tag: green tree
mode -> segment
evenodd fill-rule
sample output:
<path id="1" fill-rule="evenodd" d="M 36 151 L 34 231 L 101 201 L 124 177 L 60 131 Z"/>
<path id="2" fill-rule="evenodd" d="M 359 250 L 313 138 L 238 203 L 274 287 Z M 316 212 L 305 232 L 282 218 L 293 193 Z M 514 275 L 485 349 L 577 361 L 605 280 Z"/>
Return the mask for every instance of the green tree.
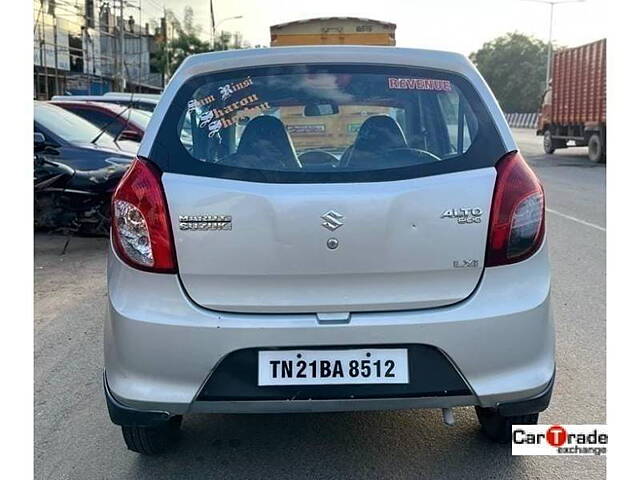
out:
<path id="1" fill-rule="evenodd" d="M 470 55 L 470 59 L 476 66 L 492 89 L 504 112 L 508 113 L 517 112 L 523 113 L 537 111 L 539 107 L 541 96 L 545 88 L 547 49 L 545 42 L 533 37 L 515 32 L 498 37 L 491 41 L 484 44 L 481 48 Z"/>

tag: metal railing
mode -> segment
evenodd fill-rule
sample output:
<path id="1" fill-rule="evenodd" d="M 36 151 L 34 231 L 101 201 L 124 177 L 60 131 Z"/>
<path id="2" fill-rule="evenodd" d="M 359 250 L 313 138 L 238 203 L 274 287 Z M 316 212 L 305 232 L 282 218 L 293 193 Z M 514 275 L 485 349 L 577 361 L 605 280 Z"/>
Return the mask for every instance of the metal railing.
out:
<path id="1" fill-rule="evenodd" d="M 505 117 L 510 127 L 515 128 L 536 128 L 539 115 L 538 113 L 505 113 Z"/>

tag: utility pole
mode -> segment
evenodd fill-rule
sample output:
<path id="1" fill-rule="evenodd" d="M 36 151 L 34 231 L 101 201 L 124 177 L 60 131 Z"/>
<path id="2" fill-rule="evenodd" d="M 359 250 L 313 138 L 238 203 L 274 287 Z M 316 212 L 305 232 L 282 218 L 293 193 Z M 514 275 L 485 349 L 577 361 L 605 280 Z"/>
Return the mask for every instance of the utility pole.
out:
<path id="1" fill-rule="evenodd" d="M 210 7 L 211 27 L 211 51 L 215 50 L 215 23 L 213 5 L 213 0 L 210 0 Z"/>
<path id="2" fill-rule="evenodd" d="M 44 0 L 40 0 L 40 23 L 41 27 L 40 32 L 41 33 L 40 40 L 40 65 L 42 65 L 42 71 L 44 74 L 44 95 L 46 100 L 49 100 L 49 75 L 47 71 L 47 64 L 46 45 L 47 37 L 44 20 Z"/>
<path id="3" fill-rule="evenodd" d="M 554 4 L 550 3 L 549 31 L 548 42 L 547 57 L 546 80 L 545 85 L 548 86 L 551 78 L 551 65 L 553 52 L 552 43 L 553 33 L 552 35 L 553 29 L 553 16 Z"/>
<path id="4" fill-rule="evenodd" d="M 57 19 L 55 13 L 55 5 L 52 11 L 53 32 L 54 44 L 54 63 L 55 95 L 58 95 L 60 93 L 59 82 L 58 57 L 57 27 Z"/>
<path id="5" fill-rule="evenodd" d="M 126 90 L 126 83 L 125 60 L 125 43 L 124 20 L 124 6 L 125 0 L 120 0 L 120 55 L 121 53 L 120 62 L 121 84 L 121 90 L 124 91 Z"/>
<path id="6" fill-rule="evenodd" d="M 142 28 L 142 0 L 139 0 L 139 23 L 138 27 L 139 33 L 139 59 L 138 82 L 138 91 L 141 92 L 142 90 L 142 86 L 143 56 L 143 40 L 148 41 L 146 36 L 145 36 L 148 32 Z"/>
<path id="7" fill-rule="evenodd" d="M 161 22 L 162 33 L 164 42 L 164 50 L 165 60 L 163 64 L 162 86 L 165 87 L 167 78 L 167 74 L 169 71 L 169 46 L 168 31 L 167 20 L 166 7 L 163 6 L 163 18 Z"/>
<path id="8" fill-rule="evenodd" d="M 549 31 L 548 43 L 547 52 L 547 60 L 546 77 L 545 88 L 547 88 L 551 79 L 551 75 L 553 51 L 552 43 L 553 37 L 553 13 L 555 4 L 577 3 L 581 3 L 587 0 L 523 0 L 538 3 L 542 3 L 546 4 L 550 6 Z"/>

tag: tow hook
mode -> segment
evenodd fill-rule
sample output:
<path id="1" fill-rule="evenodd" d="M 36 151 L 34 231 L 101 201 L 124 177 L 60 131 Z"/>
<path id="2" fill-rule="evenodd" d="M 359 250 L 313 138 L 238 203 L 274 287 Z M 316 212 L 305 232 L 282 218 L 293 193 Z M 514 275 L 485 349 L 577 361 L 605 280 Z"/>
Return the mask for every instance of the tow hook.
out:
<path id="1" fill-rule="evenodd" d="M 444 423 L 448 426 L 453 426 L 455 425 L 455 421 L 453 413 L 453 410 L 450 408 L 442 408 L 443 420 Z"/>

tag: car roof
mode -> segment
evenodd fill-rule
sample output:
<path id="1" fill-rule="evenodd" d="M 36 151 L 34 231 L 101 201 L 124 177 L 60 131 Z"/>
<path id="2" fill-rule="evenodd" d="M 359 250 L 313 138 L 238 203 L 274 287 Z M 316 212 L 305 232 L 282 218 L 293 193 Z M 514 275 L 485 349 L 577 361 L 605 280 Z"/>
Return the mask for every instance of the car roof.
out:
<path id="1" fill-rule="evenodd" d="M 321 46 L 299 46 L 229 50 L 191 55 L 186 58 L 174 74 L 162 95 L 149 124 L 139 152 L 141 156 L 148 155 L 150 151 L 163 117 L 180 87 L 191 78 L 202 74 L 264 66 L 318 64 L 357 64 L 419 67 L 445 71 L 461 75 L 473 84 L 490 113 L 495 122 L 505 147 L 510 151 L 518 149 L 511 132 L 497 101 L 485 81 L 468 58 L 459 53 L 434 50 L 380 46 L 340 45 L 326 45 Z"/>
<path id="2" fill-rule="evenodd" d="M 474 67 L 463 54 L 442 51 L 382 46 L 336 45 L 316 46 L 297 46 L 251 49 L 240 49 L 191 55 L 185 59 L 172 78 L 170 84 L 201 73 L 239 68 L 275 65 L 333 63 L 337 62 L 420 66 L 465 74 Z"/>
<path id="3" fill-rule="evenodd" d="M 108 110 L 117 114 L 127 107 L 122 105 L 112 103 L 92 101 L 88 100 L 52 100 L 51 103 L 55 105 L 68 104 L 73 105 L 88 106 L 96 109 L 103 110 Z"/>
<path id="4" fill-rule="evenodd" d="M 133 95 L 124 93 L 120 94 L 113 93 L 111 94 L 102 96 L 98 95 L 59 95 L 53 96 L 51 100 L 56 101 L 91 101 L 105 103 L 113 102 L 114 100 L 129 101 L 134 101 L 136 102 L 157 105 L 159 97 L 155 96 L 153 97 L 141 97 L 136 94 Z"/>
<path id="5" fill-rule="evenodd" d="M 161 95 L 159 94 L 135 93 L 134 92 L 133 97 L 134 100 L 153 100 L 158 101 Z M 131 98 L 131 94 L 120 92 L 107 92 L 102 95 L 105 97 L 116 97 Z"/>
<path id="6" fill-rule="evenodd" d="M 51 105 L 51 102 L 42 100 L 34 100 L 34 107 L 45 106 Z M 61 107 L 57 107 L 55 108 L 59 108 Z"/>

